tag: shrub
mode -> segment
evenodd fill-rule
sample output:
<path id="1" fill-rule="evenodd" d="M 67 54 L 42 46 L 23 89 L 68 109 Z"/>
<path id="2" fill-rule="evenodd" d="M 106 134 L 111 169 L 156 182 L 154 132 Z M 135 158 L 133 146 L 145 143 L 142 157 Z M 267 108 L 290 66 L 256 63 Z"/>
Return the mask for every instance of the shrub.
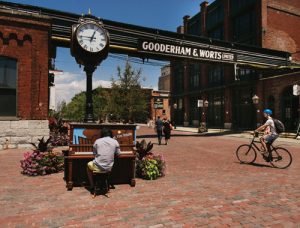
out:
<path id="1" fill-rule="evenodd" d="M 137 176 L 145 179 L 152 180 L 156 179 L 159 177 L 165 176 L 166 164 L 166 163 L 162 155 L 156 155 L 150 151 L 153 147 L 153 144 L 150 142 L 147 144 L 145 140 L 142 140 L 141 143 L 137 141 L 137 159 L 136 172 Z"/>
<path id="2" fill-rule="evenodd" d="M 52 117 L 50 118 L 49 119 L 49 123 L 50 133 L 51 137 L 50 142 L 52 146 L 65 146 L 69 145 L 68 126 L 69 126 L 68 123 L 59 118 L 60 119 L 57 119 Z"/>
<path id="3" fill-rule="evenodd" d="M 67 134 L 61 133 L 52 132 L 50 133 L 51 135 L 50 140 L 50 144 L 55 147 L 56 146 L 65 146 L 69 145 L 69 136 Z"/>
<path id="4" fill-rule="evenodd" d="M 52 149 L 48 146 L 49 144 L 50 139 L 46 140 L 45 142 L 43 137 L 42 139 L 39 139 L 39 143 L 40 144 L 36 145 L 32 143 L 36 149 L 34 151 L 30 152 L 25 152 L 24 155 L 23 160 L 20 161 L 22 170 L 21 173 L 25 175 L 31 176 L 44 175 L 48 174 L 55 173 L 62 171 L 64 167 L 64 157 L 61 155 L 52 151 Z"/>

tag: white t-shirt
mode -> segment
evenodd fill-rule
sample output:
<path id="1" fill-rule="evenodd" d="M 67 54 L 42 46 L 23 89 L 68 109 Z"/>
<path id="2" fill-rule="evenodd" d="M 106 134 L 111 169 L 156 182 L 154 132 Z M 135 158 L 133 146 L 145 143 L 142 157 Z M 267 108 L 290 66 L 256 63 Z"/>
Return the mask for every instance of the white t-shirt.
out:
<path id="1" fill-rule="evenodd" d="M 265 123 L 266 126 L 267 124 L 270 128 L 271 135 L 272 134 L 277 135 L 277 134 L 274 122 L 272 118 L 270 117 L 268 117 L 268 119 Z"/>

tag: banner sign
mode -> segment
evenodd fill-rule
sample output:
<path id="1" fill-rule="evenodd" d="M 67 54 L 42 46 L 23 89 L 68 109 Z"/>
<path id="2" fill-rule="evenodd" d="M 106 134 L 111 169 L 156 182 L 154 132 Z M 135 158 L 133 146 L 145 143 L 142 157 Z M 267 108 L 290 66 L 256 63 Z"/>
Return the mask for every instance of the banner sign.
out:
<path id="1" fill-rule="evenodd" d="M 163 99 L 158 98 L 154 98 L 154 109 L 163 109 Z"/>
<path id="2" fill-rule="evenodd" d="M 177 45 L 165 43 L 164 42 L 144 40 L 139 39 L 138 42 L 138 51 L 140 52 L 166 55 L 174 57 L 190 58 L 194 59 L 211 60 L 216 61 L 231 62 L 236 61 L 236 57 L 233 53 L 220 51 L 215 50 L 189 46 L 183 45 Z"/>

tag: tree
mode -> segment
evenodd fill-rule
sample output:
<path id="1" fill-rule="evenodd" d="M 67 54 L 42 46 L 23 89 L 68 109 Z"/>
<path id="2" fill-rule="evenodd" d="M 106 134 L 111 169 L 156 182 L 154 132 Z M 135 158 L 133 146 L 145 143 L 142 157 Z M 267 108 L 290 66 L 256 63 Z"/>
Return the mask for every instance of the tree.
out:
<path id="1" fill-rule="evenodd" d="M 93 108 L 94 118 L 100 120 L 104 120 L 107 112 L 107 93 L 103 88 L 99 87 L 94 90 L 93 91 Z"/>
<path id="2" fill-rule="evenodd" d="M 147 101 L 146 92 L 142 88 L 140 83 L 141 77 L 141 69 L 136 71 L 132 69 L 131 65 L 127 62 L 123 73 L 120 67 L 117 68 L 118 74 L 118 80 L 112 79 L 112 89 L 106 89 L 99 87 L 93 90 L 93 104 L 94 116 L 96 120 L 105 120 L 108 116 L 110 120 L 115 121 L 123 120 L 126 122 L 132 121 L 137 122 L 145 122 L 148 114 L 147 107 Z M 81 92 L 73 97 L 70 103 L 61 105 L 61 114 L 62 118 L 74 121 L 83 121 L 85 114 L 85 103 L 86 99 L 85 92 Z"/>
<path id="3" fill-rule="evenodd" d="M 62 118 L 67 119 L 73 121 L 81 121 L 84 119 L 85 111 L 85 100 L 86 100 L 85 96 L 85 92 L 80 92 L 82 93 L 77 94 L 72 98 L 71 102 L 62 108 L 61 113 Z"/>
<path id="4" fill-rule="evenodd" d="M 121 119 L 125 121 L 144 122 L 147 117 L 147 104 L 146 95 L 142 88 L 140 83 L 142 70 L 140 69 L 135 71 L 127 61 L 123 73 L 120 67 L 117 68 L 118 74 L 118 80 L 112 79 L 112 88 L 108 97 L 108 102 L 107 109 L 109 113 L 113 115 L 116 119 Z"/>

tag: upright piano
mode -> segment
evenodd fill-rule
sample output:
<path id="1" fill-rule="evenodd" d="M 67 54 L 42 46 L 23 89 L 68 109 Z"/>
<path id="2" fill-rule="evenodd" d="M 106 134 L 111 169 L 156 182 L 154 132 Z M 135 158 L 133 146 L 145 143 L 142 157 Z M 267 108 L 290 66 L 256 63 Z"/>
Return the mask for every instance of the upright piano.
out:
<path id="1" fill-rule="evenodd" d="M 66 182 L 66 187 L 68 190 L 72 190 L 74 186 L 88 186 L 89 184 L 86 169 L 88 162 L 94 159 L 93 150 L 93 144 L 95 140 L 101 137 L 101 128 L 108 128 L 112 130 L 113 136 L 119 143 L 121 152 L 120 156 L 116 157 L 115 160 L 110 177 L 110 184 L 130 184 L 133 188 L 135 185 L 135 163 L 136 155 L 135 151 L 136 129 L 136 125 L 130 124 L 105 124 L 83 123 L 70 123 L 69 133 L 70 141 L 69 149 L 64 152 L 65 167 L 64 178 Z"/>

